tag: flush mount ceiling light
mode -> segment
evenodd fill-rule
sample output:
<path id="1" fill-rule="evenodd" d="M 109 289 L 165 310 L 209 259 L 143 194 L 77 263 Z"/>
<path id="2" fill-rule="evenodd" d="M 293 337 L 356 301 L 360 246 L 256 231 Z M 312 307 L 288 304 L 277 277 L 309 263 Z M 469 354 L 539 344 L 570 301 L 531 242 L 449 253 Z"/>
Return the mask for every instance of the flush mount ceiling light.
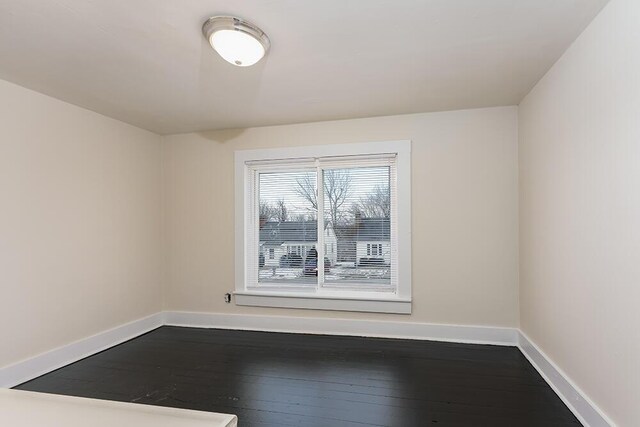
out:
<path id="1" fill-rule="evenodd" d="M 224 59 L 228 62 L 234 65 L 243 67 L 250 66 L 258 62 L 267 52 L 270 46 L 270 41 L 266 34 L 259 28 L 253 24 L 240 18 L 229 16 L 215 16 L 208 19 L 203 25 L 202 30 L 205 37 L 209 42 L 214 50 Z"/>

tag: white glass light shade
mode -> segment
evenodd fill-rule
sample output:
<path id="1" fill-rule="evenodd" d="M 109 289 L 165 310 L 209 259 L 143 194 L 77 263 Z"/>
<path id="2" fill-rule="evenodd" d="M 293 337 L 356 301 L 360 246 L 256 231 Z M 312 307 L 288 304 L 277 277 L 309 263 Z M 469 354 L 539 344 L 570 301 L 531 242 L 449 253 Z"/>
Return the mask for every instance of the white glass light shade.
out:
<path id="1" fill-rule="evenodd" d="M 210 43 L 219 55 L 229 63 L 239 66 L 251 66 L 258 62 L 265 54 L 265 50 L 261 43 L 252 36 L 241 31 L 233 30 L 220 30 L 213 33 L 210 38 Z"/>

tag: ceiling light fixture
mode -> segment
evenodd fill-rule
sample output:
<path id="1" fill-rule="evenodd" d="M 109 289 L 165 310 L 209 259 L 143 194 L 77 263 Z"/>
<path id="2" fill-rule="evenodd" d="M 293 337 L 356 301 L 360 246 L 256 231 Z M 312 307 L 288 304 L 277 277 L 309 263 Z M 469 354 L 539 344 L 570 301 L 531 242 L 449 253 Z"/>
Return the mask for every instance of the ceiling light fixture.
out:
<path id="1" fill-rule="evenodd" d="M 266 34 L 259 28 L 253 24 L 240 18 L 229 16 L 215 16 L 208 19 L 203 25 L 202 30 L 205 37 L 209 42 L 214 50 L 224 59 L 231 64 L 244 67 L 253 65 L 259 61 L 267 52 L 270 46 L 270 41 Z"/>

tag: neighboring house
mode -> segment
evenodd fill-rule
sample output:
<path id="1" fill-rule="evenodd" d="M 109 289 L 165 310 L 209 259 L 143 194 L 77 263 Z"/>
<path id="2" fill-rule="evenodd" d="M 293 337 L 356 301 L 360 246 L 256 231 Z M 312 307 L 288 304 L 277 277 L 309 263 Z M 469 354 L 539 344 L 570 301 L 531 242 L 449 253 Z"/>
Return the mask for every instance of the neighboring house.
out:
<path id="1" fill-rule="evenodd" d="M 391 260 L 390 229 L 390 222 L 389 218 L 357 218 L 354 230 L 353 237 L 356 244 L 356 259 L 358 264 L 362 264 L 362 259 L 379 259 L 383 260 L 384 264 L 390 264 Z"/>
<path id="2" fill-rule="evenodd" d="M 269 221 L 264 224 L 260 230 L 260 250 L 264 257 L 264 267 L 279 267 L 281 256 L 293 254 L 306 258 L 309 251 L 317 246 L 317 221 L 289 221 L 281 222 Z M 329 225 L 325 228 L 324 243 L 325 255 L 333 266 L 336 262 L 337 246 L 337 241 L 333 228 Z"/>
<path id="3" fill-rule="evenodd" d="M 356 262 L 356 250 L 357 244 L 355 240 L 355 233 L 356 229 L 353 223 L 347 224 L 338 224 L 335 228 L 335 232 L 337 240 L 337 262 Z"/>
<path id="4" fill-rule="evenodd" d="M 364 218 L 360 215 L 356 214 L 353 222 L 345 224 L 341 224 L 336 228 L 337 242 L 337 258 L 338 262 L 344 262 L 360 264 L 363 258 L 373 258 L 377 260 L 381 260 L 386 264 L 390 264 L 391 258 L 390 231 L 390 222 L 389 218 L 380 217 L 378 218 Z"/>

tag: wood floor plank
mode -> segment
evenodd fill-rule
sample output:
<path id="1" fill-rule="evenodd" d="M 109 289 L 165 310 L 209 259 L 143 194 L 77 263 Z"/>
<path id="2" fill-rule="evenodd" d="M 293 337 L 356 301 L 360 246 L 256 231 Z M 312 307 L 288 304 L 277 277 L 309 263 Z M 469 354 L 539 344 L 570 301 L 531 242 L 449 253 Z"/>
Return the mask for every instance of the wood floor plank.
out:
<path id="1" fill-rule="evenodd" d="M 340 426 L 351 427 L 374 426 L 578 426 L 579 422 L 516 348 L 496 346 L 405 340 L 275 333 L 172 327 L 161 327 L 149 333 L 16 387 L 27 390 L 237 414 L 242 426 Z"/>

